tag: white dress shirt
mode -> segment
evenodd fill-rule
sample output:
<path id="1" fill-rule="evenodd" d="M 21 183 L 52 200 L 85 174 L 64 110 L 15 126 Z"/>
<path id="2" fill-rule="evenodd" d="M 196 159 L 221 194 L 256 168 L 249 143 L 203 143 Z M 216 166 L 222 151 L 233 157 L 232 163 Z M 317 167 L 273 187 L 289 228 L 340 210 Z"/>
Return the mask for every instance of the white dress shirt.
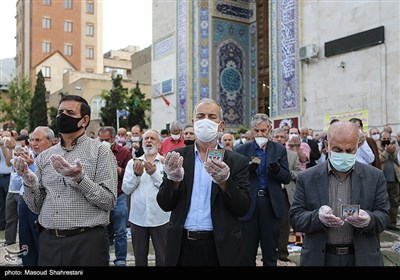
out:
<path id="1" fill-rule="evenodd" d="M 143 174 L 139 177 L 134 174 L 133 169 L 134 159 L 132 159 L 127 163 L 123 180 L 122 187 L 123 192 L 131 196 L 131 200 L 129 218 L 130 222 L 136 225 L 144 227 L 154 227 L 166 224 L 169 220 L 170 216 L 170 212 L 164 212 L 159 206 L 156 200 L 156 197 L 163 179 L 163 166 L 160 160 L 161 155 L 157 154 L 156 158 L 153 161 L 157 169 L 151 176 L 144 170 Z M 138 159 L 145 160 L 145 154 Z"/>

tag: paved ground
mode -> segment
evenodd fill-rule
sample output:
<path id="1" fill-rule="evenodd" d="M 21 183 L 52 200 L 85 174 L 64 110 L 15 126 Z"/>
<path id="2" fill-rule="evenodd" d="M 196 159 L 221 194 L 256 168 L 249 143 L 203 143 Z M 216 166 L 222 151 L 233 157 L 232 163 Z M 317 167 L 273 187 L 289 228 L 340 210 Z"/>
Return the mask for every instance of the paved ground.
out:
<path id="1" fill-rule="evenodd" d="M 381 242 L 382 251 L 384 255 L 384 260 L 385 266 L 400 266 L 400 231 L 385 230 L 380 236 Z M 19 250 L 19 245 L 17 244 L 5 247 L 3 246 L 0 247 L 0 266 L 21 266 L 20 258 L 9 259 L 10 252 L 15 252 Z M 294 252 L 289 254 L 289 258 L 292 262 L 283 262 L 279 261 L 278 266 L 299 266 L 300 252 Z M 128 235 L 128 251 L 127 266 L 134 266 L 134 259 L 132 245 L 129 234 Z M 149 266 L 155 266 L 154 250 L 150 245 Z M 0 231 L 0 244 L 4 244 L 4 231 Z M 257 260 L 257 265 L 262 266 L 260 251 Z M 111 250 L 111 261 L 115 258 L 114 257 L 114 248 L 112 245 Z M 398 224 L 400 228 L 400 213 L 398 219 Z M 110 262 L 111 267 L 114 263 Z"/>

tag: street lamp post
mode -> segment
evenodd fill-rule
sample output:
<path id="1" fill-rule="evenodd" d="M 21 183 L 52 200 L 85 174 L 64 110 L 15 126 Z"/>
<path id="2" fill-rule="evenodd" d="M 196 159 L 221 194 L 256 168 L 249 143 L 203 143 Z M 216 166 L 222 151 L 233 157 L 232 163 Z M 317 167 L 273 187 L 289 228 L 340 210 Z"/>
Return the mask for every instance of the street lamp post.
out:
<path id="1" fill-rule="evenodd" d="M 125 118 L 129 116 L 129 111 L 125 110 L 118 110 L 117 108 L 116 112 L 117 128 L 116 128 L 118 131 L 119 127 L 119 119 L 120 117 L 124 117 Z"/>

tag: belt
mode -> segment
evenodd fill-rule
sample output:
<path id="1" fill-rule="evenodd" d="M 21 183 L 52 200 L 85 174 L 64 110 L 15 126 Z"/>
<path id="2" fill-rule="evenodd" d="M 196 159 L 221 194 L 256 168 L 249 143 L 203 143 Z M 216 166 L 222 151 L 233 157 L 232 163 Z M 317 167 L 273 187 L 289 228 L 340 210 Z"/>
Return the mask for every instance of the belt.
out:
<path id="1" fill-rule="evenodd" d="M 208 240 L 213 238 L 213 231 L 192 231 L 184 230 L 184 233 L 188 240 Z"/>
<path id="2" fill-rule="evenodd" d="M 270 193 L 266 190 L 260 189 L 257 191 L 257 196 L 261 197 L 266 196 L 270 195 L 268 194 Z"/>
<path id="3" fill-rule="evenodd" d="M 342 245 L 326 244 L 326 250 L 325 248 L 326 253 L 329 253 L 337 255 L 343 255 L 354 254 L 354 244 Z"/>
<path id="4" fill-rule="evenodd" d="M 0 174 L 0 177 L 9 177 L 10 175 L 10 173 L 6 174 Z"/>
<path id="5" fill-rule="evenodd" d="M 89 231 L 102 227 L 103 226 L 97 226 L 93 227 L 85 227 L 68 230 L 50 229 L 44 229 L 52 235 L 58 237 L 66 237 Z"/>

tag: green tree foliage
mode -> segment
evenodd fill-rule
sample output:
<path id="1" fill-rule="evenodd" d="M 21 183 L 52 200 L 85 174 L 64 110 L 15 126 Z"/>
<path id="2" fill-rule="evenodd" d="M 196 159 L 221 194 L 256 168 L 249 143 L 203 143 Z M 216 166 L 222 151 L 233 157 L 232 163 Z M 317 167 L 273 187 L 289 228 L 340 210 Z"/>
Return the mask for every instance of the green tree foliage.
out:
<path id="1" fill-rule="evenodd" d="M 15 79 L 8 84 L 9 90 L 8 94 L 2 93 L 0 100 L 0 112 L 4 113 L 0 121 L 13 121 L 15 125 L 15 130 L 19 131 L 24 128 L 28 128 L 29 113 L 31 105 L 31 88 L 29 79 L 23 79 L 19 82 Z M 8 98 L 4 97 L 8 95 Z"/>
<path id="2" fill-rule="evenodd" d="M 58 107 L 57 107 L 52 106 L 48 108 L 48 114 L 50 122 L 50 124 L 48 125 L 53 131 L 56 137 L 58 135 L 57 124 L 56 118 L 58 114 Z M 67 95 L 67 93 L 59 92 L 58 94 L 61 102 L 61 100 L 62 98 Z"/>
<path id="3" fill-rule="evenodd" d="M 51 128 L 55 134 L 56 135 L 58 135 L 58 132 L 56 122 L 56 117 L 58 114 L 58 108 L 51 106 L 52 107 L 48 108 L 48 112 L 50 119 L 50 123 L 49 128 Z"/>
<path id="4" fill-rule="evenodd" d="M 143 128 L 147 130 L 148 126 L 146 123 L 145 116 L 145 112 L 150 110 L 151 106 L 151 99 L 145 99 L 145 94 L 142 93 L 139 84 L 138 80 L 135 88 L 130 90 L 130 95 L 127 102 L 127 108 L 130 113 L 127 119 L 128 121 L 128 127 L 131 127 L 135 125 L 139 125 Z M 148 124 L 150 122 L 148 118 Z"/>
<path id="5" fill-rule="evenodd" d="M 30 131 L 32 131 L 38 126 L 47 126 L 48 124 L 47 110 L 46 99 L 46 91 L 45 80 L 43 75 L 41 71 L 38 71 L 34 94 L 32 99 L 31 114 L 30 127 Z"/>
<path id="6" fill-rule="evenodd" d="M 122 75 L 118 75 L 112 79 L 113 83 L 113 88 L 109 91 L 102 91 L 102 97 L 105 101 L 105 105 L 100 111 L 100 115 L 102 120 L 100 125 L 113 126 L 116 130 L 117 128 L 116 110 L 120 110 L 126 104 L 127 96 L 128 89 L 122 86 Z M 120 121 L 120 126 L 124 126 L 121 123 Z"/>
<path id="7" fill-rule="evenodd" d="M 237 129 L 235 135 L 235 139 L 239 139 L 240 137 L 240 132 L 243 131 L 251 130 L 243 125 L 240 125 Z"/>

